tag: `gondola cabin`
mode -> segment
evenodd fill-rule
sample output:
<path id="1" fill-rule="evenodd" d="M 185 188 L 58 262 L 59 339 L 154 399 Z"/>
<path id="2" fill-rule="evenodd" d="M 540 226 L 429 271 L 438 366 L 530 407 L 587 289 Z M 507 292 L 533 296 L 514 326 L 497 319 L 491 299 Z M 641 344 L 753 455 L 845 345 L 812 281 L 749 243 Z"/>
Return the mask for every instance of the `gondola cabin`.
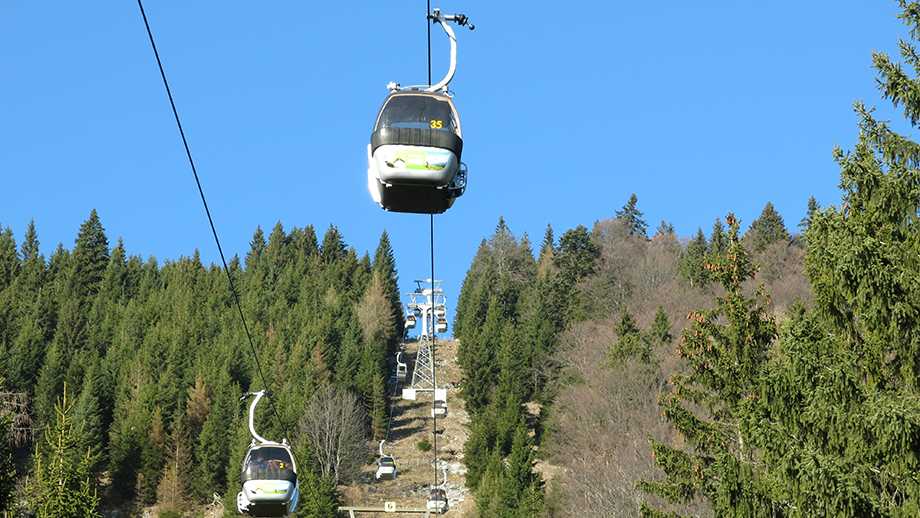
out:
<path id="1" fill-rule="evenodd" d="M 449 505 L 446 492 L 444 489 L 436 488 L 429 492 L 426 503 L 426 508 L 430 510 L 436 510 L 441 513 L 449 511 Z"/>
<path id="2" fill-rule="evenodd" d="M 395 459 L 389 455 L 382 455 L 378 461 L 378 467 L 375 475 L 377 480 L 392 480 L 396 478 L 396 468 Z"/>
<path id="3" fill-rule="evenodd" d="M 435 332 L 439 333 L 443 333 L 447 332 L 447 321 L 445 317 L 438 317 L 436 320 Z"/>
<path id="4" fill-rule="evenodd" d="M 406 317 L 405 329 L 408 330 L 414 329 L 416 325 L 417 320 L 415 316 L 416 315 L 410 314 Z"/>
<path id="5" fill-rule="evenodd" d="M 440 400 L 435 400 L 432 409 L 432 417 L 441 419 L 447 417 L 447 406 L 446 401 Z"/>
<path id="6" fill-rule="evenodd" d="M 396 373 L 398 382 L 405 382 L 407 378 L 407 363 L 403 359 L 403 353 L 399 352 L 396 359 L 397 361 Z"/>
<path id="7" fill-rule="evenodd" d="M 242 490 L 238 495 L 238 510 L 242 513 L 258 517 L 282 517 L 294 511 L 299 497 L 296 467 L 288 444 L 264 443 L 262 444 L 252 444 L 243 462 L 242 475 Z"/>
<path id="8" fill-rule="evenodd" d="M 436 214 L 445 212 L 464 191 L 466 186 L 466 167 L 460 163 L 463 144 L 459 117 L 450 96 L 445 93 L 412 89 L 408 90 L 394 90 L 386 99 L 378 114 L 368 149 L 368 186 L 374 200 L 385 210 L 399 212 Z"/>

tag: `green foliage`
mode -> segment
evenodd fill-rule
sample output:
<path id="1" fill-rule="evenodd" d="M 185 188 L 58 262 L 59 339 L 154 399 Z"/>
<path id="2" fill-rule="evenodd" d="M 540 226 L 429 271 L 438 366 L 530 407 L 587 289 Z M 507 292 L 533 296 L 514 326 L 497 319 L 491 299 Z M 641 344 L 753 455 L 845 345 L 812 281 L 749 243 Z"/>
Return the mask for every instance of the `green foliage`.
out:
<path id="1" fill-rule="evenodd" d="M 738 222 L 730 213 L 726 220 L 730 229 L 722 238 L 728 244 L 722 253 L 707 255 L 707 266 L 714 280 L 724 288 L 726 294 L 718 298 L 716 309 L 691 311 L 692 326 L 683 332 L 678 353 L 688 361 L 689 374 L 676 373 L 670 378 L 676 389 L 661 400 L 665 415 L 687 442 L 688 449 L 677 448 L 650 438 L 657 465 L 664 471 L 666 478 L 663 482 L 640 480 L 637 485 L 642 490 L 657 494 L 673 502 L 686 503 L 697 497 L 708 501 L 717 515 L 756 516 L 769 508 L 769 481 L 757 464 L 756 453 L 738 425 L 746 418 L 748 402 L 757 394 L 758 377 L 767 358 L 767 350 L 776 333 L 776 326 L 764 307 L 770 302 L 762 288 L 756 299 L 743 296 L 742 282 L 753 276 L 755 268 L 749 261 L 738 235 Z M 705 409 L 705 413 L 694 413 L 693 406 Z"/>
<path id="2" fill-rule="evenodd" d="M 13 461 L 9 438 L 14 416 L 11 412 L 5 415 L 0 415 L 0 513 L 6 513 L 12 506 L 15 502 L 15 492 L 17 477 L 17 473 Z M 4 385 L 2 377 L 0 379 L 0 389 Z"/>
<path id="3" fill-rule="evenodd" d="M 882 383 L 905 383 L 915 388 L 920 387 L 920 335 L 913 331 L 920 326 L 920 269 L 917 258 L 920 245 L 917 211 L 920 206 L 920 174 L 915 168 L 920 156 L 920 146 L 891 131 L 885 123 L 876 121 L 865 107 L 857 103 L 856 109 L 860 117 L 860 139 L 854 151 L 845 153 L 839 148 L 835 150 L 835 159 L 841 167 L 841 187 L 845 190 L 841 208 L 830 207 L 815 215 L 806 237 L 807 246 L 806 269 L 814 287 L 817 307 L 841 330 L 866 357 L 866 366 L 872 379 Z"/>
<path id="4" fill-rule="evenodd" d="M 762 462 L 772 466 L 779 509 L 795 509 L 802 516 L 915 516 L 920 502 L 920 480 L 916 474 L 920 463 L 920 398 L 905 394 L 901 388 L 885 388 L 863 382 L 858 354 L 845 347 L 844 340 L 829 332 L 817 314 L 797 305 L 780 334 L 780 350 L 765 368 L 758 392 L 760 402 L 744 423 L 748 442 L 760 449 Z"/>
<path id="5" fill-rule="evenodd" d="M 807 207 L 806 214 L 803 218 L 798 225 L 802 230 L 803 232 L 808 230 L 815 215 L 820 209 L 820 205 L 814 197 L 815 196 L 811 196 L 808 201 Z"/>
<path id="6" fill-rule="evenodd" d="M 676 236 L 676 232 L 672 221 L 665 222 L 663 219 L 660 224 L 656 228 L 656 234 L 652 237 L 665 236 Z"/>
<path id="7" fill-rule="evenodd" d="M 667 344 L 672 340 L 671 327 L 667 314 L 664 310 L 663 306 L 659 304 L 658 309 L 656 312 L 652 326 L 649 332 L 649 340 L 656 344 Z"/>
<path id="8" fill-rule="evenodd" d="M 620 339 L 607 350 L 607 361 L 606 365 L 611 366 L 621 365 L 624 361 L 634 358 L 645 364 L 651 361 L 653 352 L 648 338 L 642 334 L 636 323 L 635 319 L 625 305 L 621 307 L 620 320 L 614 327 L 614 331 Z"/>
<path id="9" fill-rule="evenodd" d="M 709 280 L 709 273 L 704 266 L 704 259 L 709 247 L 708 242 L 699 227 L 696 236 L 690 240 L 681 252 L 678 258 L 677 271 L 683 281 L 693 287 L 700 287 L 706 285 Z"/>
<path id="10" fill-rule="evenodd" d="M 58 422 L 57 403 L 69 387 L 67 420 L 75 425 L 71 449 L 94 452 L 83 468 L 92 483 L 105 470 L 111 483 L 105 494 L 140 506 L 169 501 L 174 510 L 211 500 L 213 494 L 237 493 L 239 461 L 249 439 L 245 413 L 237 406 L 242 391 L 261 388 L 263 373 L 278 414 L 260 418 L 259 434 L 274 439 L 299 440 L 288 433 L 321 384 L 334 382 L 360 394 L 376 429 L 384 429 L 388 405 L 385 362 L 397 340 L 401 311 L 393 253 L 384 233 L 373 262 L 367 254 L 360 259 L 331 226 L 320 248 L 312 227 L 296 228 L 287 234 L 279 221 L 267 237 L 257 228 L 243 267 L 238 256 L 230 260 L 228 270 L 240 297 L 260 366 L 256 366 L 224 271 L 215 264 L 205 268 L 197 254 L 163 262 L 129 255 L 121 241 L 111 249 L 95 210 L 81 227 L 72 252 L 59 245 L 47 262 L 38 252 L 38 234 L 31 224 L 18 255 L 11 234 L 0 232 L 0 271 L 10 273 L 0 290 L 0 349 L 7 361 L 3 371 L 15 391 L 33 391 L 37 420 L 41 429 Z M 333 515 L 335 492 L 316 493 L 323 516 Z M 310 477 L 310 462 L 301 473 Z"/>
<path id="11" fill-rule="evenodd" d="M 629 235 L 639 235 L 646 236 L 647 223 L 642 219 L 643 213 L 637 210 L 637 196 L 632 193 L 626 205 L 623 206 L 621 210 L 615 211 L 616 218 L 623 220 L 629 230 Z"/>
<path id="12" fill-rule="evenodd" d="M 748 249 L 756 254 L 763 252 L 769 246 L 775 243 L 790 242 L 791 237 L 785 226 L 782 218 L 776 211 L 772 204 L 769 201 L 764 208 L 760 217 L 753 222 L 745 237 L 748 242 Z"/>
<path id="13" fill-rule="evenodd" d="M 28 487 L 30 506 L 35 512 L 37 517 L 78 518 L 98 516 L 99 497 L 90 477 L 94 454 L 91 449 L 84 450 L 80 448 L 82 427 L 76 427 L 69 417 L 74 402 L 68 401 L 66 392 L 55 406 L 56 420 L 53 430 L 49 424 L 45 438 L 44 448 L 37 449 L 35 459 L 35 476 Z"/>
<path id="14" fill-rule="evenodd" d="M 433 447 L 432 443 L 426 438 L 428 437 L 423 437 L 416 445 L 417 449 L 421 451 L 426 452 L 431 451 Z"/>
<path id="15" fill-rule="evenodd" d="M 485 469 L 477 496 L 477 509 L 481 517 L 510 518 L 517 517 L 521 518 L 539 516 L 542 510 L 543 500 L 543 483 L 539 474 L 533 471 L 535 456 L 533 442 L 528 433 L 526 423 L 522 422 L 518 423 L 513 434 L 513 446 L 506 462 L 502 462 L 498 455 L 493 455 Z"/>

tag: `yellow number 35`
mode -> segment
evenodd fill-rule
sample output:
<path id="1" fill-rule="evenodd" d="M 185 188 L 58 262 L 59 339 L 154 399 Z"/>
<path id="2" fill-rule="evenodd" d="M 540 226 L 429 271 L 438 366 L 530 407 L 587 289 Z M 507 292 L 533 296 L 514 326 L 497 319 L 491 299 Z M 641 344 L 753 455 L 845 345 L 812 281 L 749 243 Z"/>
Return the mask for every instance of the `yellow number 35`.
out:
<path id="1" fill-rule="evenodd" d="M 440 120 L 431 120 L 430 123 L 430 128 L 433 129 L 442 129 L 442 121 Z"/>

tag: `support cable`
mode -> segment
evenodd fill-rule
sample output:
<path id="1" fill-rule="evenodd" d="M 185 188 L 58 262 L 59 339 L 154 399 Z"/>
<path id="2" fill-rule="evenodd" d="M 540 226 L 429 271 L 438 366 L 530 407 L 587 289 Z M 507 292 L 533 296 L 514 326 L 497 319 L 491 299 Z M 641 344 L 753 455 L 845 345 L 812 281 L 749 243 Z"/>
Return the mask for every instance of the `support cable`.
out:
<path id="1" fill-rule="evenodd" d="M 209 210 L 203 190 L 178 113 L 152 33 L 143 5 L 142 0 L 138 0 L 138 4 L 161 75 L 185 149 L 212 232 L 229 284 L 253 357 L 258 373 L 263 385 L 267 390 L 267 385 L 254 343 L 243 312 L 239 296 L 225 258 L 212 217 Z M 275 405 L 273 398 L 266 392 L 273 414 L 281 427 L 285 436 L 290 436 L 289 431 L 282 419 Z M 311 483 L 308 485 L 315 502 L 319 502 Z"/>
<path id="2" fill-rule="evenodd" d="M 435 325 L 434 304 L 434 290 L 435 286 L 434 261 L 434 214 L 430 214 L 430 221 L 431 278 L 431 300 L 429 330 L 429 345 L 431 353 L 432 378 L 435 391 L 437 390 L 436 375 L 436 368 L 434 358 L 436 348 L 434 332 Z M 434 487 L 438 487 L 438 475 L 439 459 L 437 425 L 437 415 L 435 411 L 435 401 L 433 395 L 432 406 L 433 428 L 434 475 Z M 431 76 L 432 72 L 431 61 L 431 23 L 427 23 L 428 17 L 431 13 L 430 0 L 426 0 L 427 51 L 428 63 L 428 85 L 432 83 Z M 436 515 L 440 515 L 440 508 L 436 508 Z"/>

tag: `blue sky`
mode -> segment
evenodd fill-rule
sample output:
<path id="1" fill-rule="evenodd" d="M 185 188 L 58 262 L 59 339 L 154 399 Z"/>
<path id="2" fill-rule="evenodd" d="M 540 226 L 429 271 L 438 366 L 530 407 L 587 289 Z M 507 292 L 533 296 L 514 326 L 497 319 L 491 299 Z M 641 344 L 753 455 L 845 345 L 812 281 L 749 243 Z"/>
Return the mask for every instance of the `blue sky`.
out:
<path id="1" fill-rule="evenodd" d="M 492 234 L 501 215 L 517 237 L 525 233 L 538 246 L 549 223 L 559 238 L 565 230 L 610 217 L 635 193 L 651 232 L 661 220 L 673 222 L 679 236 L 710 232 L 715 219 L 733 211 L 746 228 L 770 201 L 794 231 L 812 194 L 824 206 L 839 202 L 839 173 L 830 156 L 835 143 L 850 149 L 858 136 L 852 101 L 863 99 L 902 129 L 902 118 L 875 91 L 870 51 L 897 53 L 897 36 L 908 37 L 893 1 L 862 0 L 745 2 L 730 1 L 579 2 L 434 0 L 430 7 L 468 15 L 476 30 L 458 28 L 458 69 L 452 85 L 464 132 L 464 161 L 469 167 L 469 189 L 446 214 L 434 216 L 436 278 L 441 278 L 451 307 L 480 241 Z M 373 252 L 384 229 L 390 234 L 404 292 L 430 274 L 429 215 L 387 213 L 372 202 L 366 187 L 366 146 L 388 82 L 427 84 L 426 2 L 325 2 L 147 1 L 145 7 L 225 254 L 244 256 L 257 225 L 268 233 L 279 220 L 286 230 L 312 224 L 320 239 L 331 223 L 359 253 Z M 112 245 L 122 236 L 128 253 L 163 260 L 199 252 L 207 265 L 219 258 L 137 4 L 131 1 L 78 3 L 33 1 L 0 3 L 0 226 L 11 228 L 18 244 L 33 218 L 46 259 L 60 242 L 71 249 L 80 225 L 95 207 Z M 432 26 L 432 79 L 437 82 L 448 69 L 448 44 L 442 30 Z"/>

